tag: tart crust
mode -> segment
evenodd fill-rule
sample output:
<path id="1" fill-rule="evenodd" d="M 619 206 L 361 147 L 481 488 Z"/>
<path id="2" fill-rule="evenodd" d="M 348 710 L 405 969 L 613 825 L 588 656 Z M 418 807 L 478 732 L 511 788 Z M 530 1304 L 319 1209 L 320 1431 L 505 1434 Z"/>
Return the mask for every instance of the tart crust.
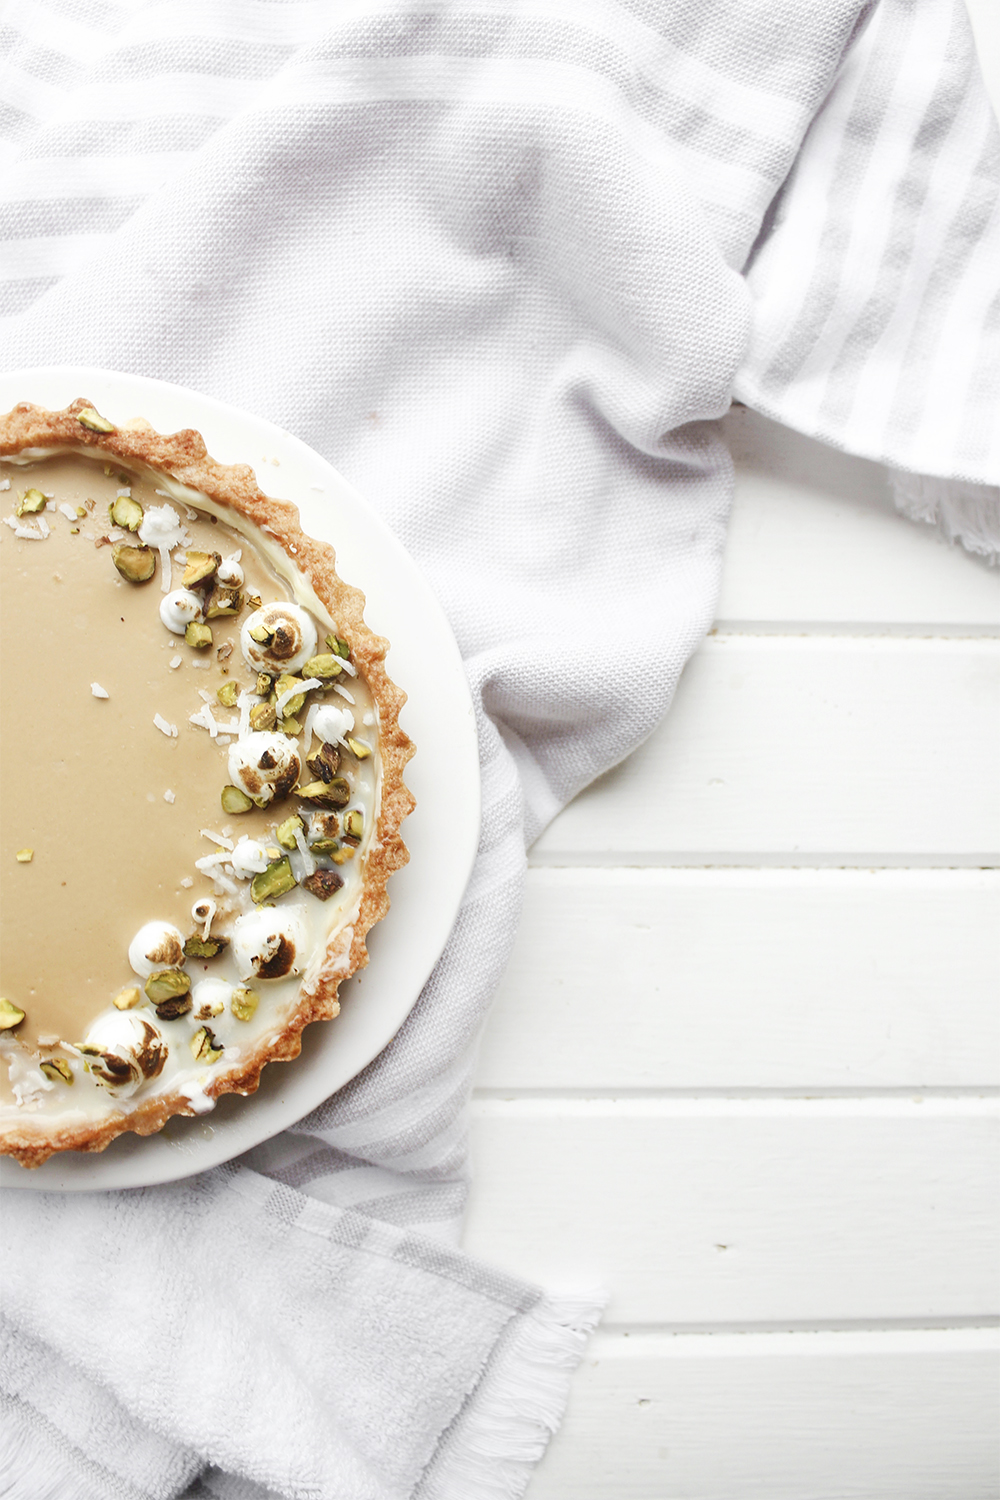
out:
<path id="1" fill-rule="evenodd" d="M 353 659 L 377 706 L 381 784 L 380 806 L 375 834 L 368 848 L 358 917 L 332 936 L 319 970 L 301 984 L 297 1005 L 277 1038 L 263 1038 L 238 1067 L 218 1076 L 203 1091 L 213 1101 L 225 1093 L 250 1094 L 257 1090 L 264 1065 L 298 1057 L 304 1026 L 339 1014 L 338 985 L 368 963 L 366 935 L 389 908 L 388 879 L 409 860 L 399 829 L 416 802 L 403 780 L 404 768 L 416 749 L 398 722 L 407 695 L 390 680 L 384 665 L 390 642 L 375 634 L 364 621 L 364 594 L 338 577 L 334 547 L 308 536 L 301 528 L 295 504 L 263 494 L 249 465 L 220 465 L 210 457 L 201 434 L 193 428 L 162 436 L 140 418 L 108 432 L 94 431 L 79 419 L 96 408 L 82 396 L 57 413 L 25 402 L 0 419 L 0 457 L 33 457 L 33 449 L 72 451 L 119 460 L 124 467 L 145 467 L 180 482 L 255 524 L 280 544 L 350 640 Z M 121 1133 L 154 1134 L 173 1116 L 198 1114 L 187 1095 L 174 1093 L 152 1098 L 127 1113 L 115 1111 L 95 1122 L 61 1129 L 32 1119 L 5 1129 L 0 1152 L 14 1157 L 25 1167 L 38 1166 L 55 1153 L 67 1150 L 101 1152 Z"/>

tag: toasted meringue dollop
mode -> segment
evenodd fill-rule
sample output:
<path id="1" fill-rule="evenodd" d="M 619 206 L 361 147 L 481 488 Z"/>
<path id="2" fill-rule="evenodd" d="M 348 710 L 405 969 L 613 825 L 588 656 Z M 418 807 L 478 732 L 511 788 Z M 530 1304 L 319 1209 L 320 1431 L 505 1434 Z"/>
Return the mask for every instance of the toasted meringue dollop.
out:
<path id="1" fill-rule="evenodd" d="M 202 614 L 202 600 L 195 592 L 181 588 L 173 591 L 165 595 L 160 604 L 159 609 L 160 618 L 169 631 L 177 635 L 184 635 L 187 625 L 199 619 Z"/>
<path id="2" fill-rule="evenodd" d="M 230 746 L 228 757 L 228 769 L 231 782 L 265 805 L 288 794 L 297 781 L 301 768 L 301 760 L 294 740 L 284 734 L 262 731 L 256 731 L 241 737 Z"/>
<path id="3" fill-rule="evenodd" d="M 240 916 L 233 925 L 232 952 L 241 978 L 278 979 L 300 972 L 302 967 L 306 929 L 301 914 L 293 907 L 266 907 Z"/>
<path id="4" fill-rule="evenodd" d="M 170 923 L 154 920 L 143 925 L 133 939 L 128 950 L 128 960 L 134 972 L 142 978 L 147 978 L 155 971 L 166 968 L 181 966 L 184 962 L 183 937 L 177 928 Z"/>
<path id="5" fill-rule="evenodd" d="M 282 672 L 295 672 L 316 653 L 318 634 L 311 617 L 300 605 L 288 602 L 275 602 L 263 606 L 248 617 L 241 628 L 240 643 L 245 660 L 252 669 L 275 675 Z M 267 636 L 259 640 L 255 638 L 255 632 Z"/>

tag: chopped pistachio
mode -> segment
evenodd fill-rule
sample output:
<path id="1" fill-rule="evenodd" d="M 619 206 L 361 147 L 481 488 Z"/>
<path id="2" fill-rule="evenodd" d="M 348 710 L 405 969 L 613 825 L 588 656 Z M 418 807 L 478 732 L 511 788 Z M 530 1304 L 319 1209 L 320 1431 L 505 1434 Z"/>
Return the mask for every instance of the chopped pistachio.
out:
<path id="1" fill-rule="evenodd" d="M 359 759 L 367 759 L 371 754 L 371 747 L 364 743 L 354 737 L 348 735 L 346 738 L 346 744 L 353 754 Z"/>
<path id="2" fill-rule="evenodd" d="M 185 631 L 185 642 L 194 649 L 200 650 L 211 646 L 213 642 L 213 634 L 210 626 L 206 624 L 192 621 L 187 624 Z"/>
<path id="3" fill-rule="evenodd" d="M 303 880 L 302 884 L 305 889 L 322 901 L 326 901 L 338 891 L 343 885 L 343 877 L 331 870 L 319 869 Z"/>
<path id="4" fill-rule="evenodd" d="M 29 488 L 22 496 L 16 508 L 16 513 L 18 517 L 28 514 L 37 514 L 45 510 L 47 503 L 47 498 L 38 488 Z"/>
<path id="5" fill-rule="evenodd" d="M 119 573 L 128 581 L 138 583 L 148 581 L 155 571 L 156 555 L 152 549 L 143 545 L 135 545 L 119 543 L 112 547 L 112 560 Z"/>
<path id="6" fill-rule="evenodd" d="M 190 1038 L 190 1046 L 192 1054 L 197 1061 L 213 1063 L 221 1056 L 224 1049 L 208 1026 L 203 1026 Z"/>
<path id="7" fill-rule="evenodd" d="M 309 846 L 312 853 L 318 856 L 331 856 L 337 852 L 340 846 L 338 840 L 331 838 L 320 838 L 313 841 Z"/>
<path id="8" fill-rule="evenodd" d="M 17 851 L 15 858 L 18 863 L 30 863 L 33 859 L 34 850 L 31 848 L 25 848 Z"/>
<path id="9" fill-rule="evenodd" d="M 294 674 L 282 673 L 276 681 L 274 690 L 277 697 L 302 683 L 302 678 Z M 297 714 L 305 704 L 305 692 L 296 694 L 286 701 L 282 711 L 283 715 L 291 717 Z"/>
<path id="10" fill-rule="evenodd" d="M 183 587 L 189 589 L 213 577 L 221 562 L 221 555 L 215 551 L 211 553 L 195 550 L 188 550 L 182 582 Z"/>
<path id="11" fill-rule="evenodd" d="M 7 999 L 0 999 L 0 1031 L 14 1029 L 25 1019 L 25 1012 L 19 1008 Z"/>
<path id="12" fill-rule="evenodd" d="M 257 696 L 265 697 L 272 691 L 272 681 L 269 675 L 263 672 L 258 672 L 257 677 L 255 691 Z"/>
<path id="13" fill-rule="evenodd" d="M 249 718 L 251 729 L 258 731 L 270 731 L 275 725 L 277 716 L 272 704 L 265 702 L 253 706 L 250 710 Z"/>
<path id="14" fill-rule="evenodd" d="M 182 997 L 189 997 L 191 985 L 190 976 L 177 967 L 154 971 L 145 981 L 145 993 L 151 1002 L 158 1006 Z"/>
<path id="15" fill-rule="evenodd" d="M 221 803 L 223 811 L 229 814 L 240 814 L 249 812 L 254 804 L 251 798 L 241 789 L 233 785 L 225 785 L 221 793 Z"/>
<path id="16" fill-rule="evenodd" d="M 302 724 L 298 718 L 284 716 L 281 720 L 277 727 L 285 734 L 291 736 L 296 736 L 302 732 Z"/>
<path id="17" fill-rule="evenodd" d="M 217 699 L 222 706 L 230 708 L 236 706 L 239 690 L 237 684 L 233 681 L 229 681 L 217 690 Z"/>
<path id="18" fill-rule="evenodd" d="M 307 759 L 307 766 L 313 777 L 326 783 L 332 782 L 336 776 L 340 761 L 340 753 L 336 746 L 324 742 L 320 751 Z"/>
<path id="19" fill-rule="evenodd" d="M 279 825 L 275 831 L 275 836 L 278 842 L 284 849 L 291 850 L 297 847 L 295 836 L 295 831 L 304 832 L 304 825 L 302 819 L 296 815 L 292 815 Z"/>
<path id="20" fill-rule="evenodd" d="M 324 680 L 331 679 L 341 674 L 343 670 L 339 653 L 330 653 L 314 655 L 305 663 L 302 669 L 303 677 L 314 677 Z"/>
<path id="21" fill-rule="evenodd" d="M 43 1074 L 53 1081 L 60 1081 L 71 1085 L 74 1081 L 74 1076 L 68 1061 L 62 1058 L 54 1058 L 41 1061 L 39 1065 Z"/>
<path id="22" fill-rule="evenodd" d="M 362 838 L 364 827 L 364 821 L 363 812 L 359 809 L 352 809 L 344 815 L 344 825 L 345 835 L 358 839 Z"/>
<path id="23" fill-rule="evenodd" d="M 117 430 L 115 426 L 91 407 L 85 407 L 77 415 L 77 419 L 81 425 L 90 430 L 101 433 L 112 433 Z"/>
<path id="24" fill-rule="evenodd" d="M 355 851 L 354 847 L 345 847 L 340 849 L 335 853 L 331 857 L 335 864 L 340 865 L 354 857 Z"/>
<path id="25" fill-rule="evenodd" d="M 250 628 L 248 633 L 251 639 L 262 645 L 269 644 L 273 638 L 274 632 L 261 623 Z"/>
<path id="26" fill-rule="evenodd" d="M 255 594 L 247 595 L 247 603 L 250 608 L 254 610 L 260 609 L 262 606 L 262 600 L 260 596 Z"/>
<path id="27" fill-rule="evenodd" d="M 317 802 L 321 806 L 336 808 L 344 807 L 350 799 L 351 792 L 347 781 L 341 777 L 334 777 L 329 783 L 317 780 L 297 789 L 296 795 L 306 800 Z"/>
<path id="28" fill-rule="evenodd" d="M 228 641 L 220 645 L 216 654 L 219 662 L 223 662 L 229 659 L 232 655 L 234 649 L 232 641 Z"/>
<path id="29" fill-rule="evenodd" d="M 349 643 L 345 640 L 334 635 L 330 635 L 325 638 L 325 643 L 330 651 L 334 653 L 343 659 L 348 659 L 350 655 L 350 650 Z"/>
<path id="30" fill-rule="evenodd" d="M 243 596 L 240 588 L 220 585 L 216 585 L 212 593 L 205 611 L 207 618 L 214 618 L 226 616 L 233 616 L 239 613 L 243 604 Z"/>
<path id="31" fill-rule="evenodd" d="M 243 985 L 234 990 L 231 998 L 230 1005 L 233 1016 L 240 1021 L 247 1022 L 251 1020 L 257 1009 L 259 1002 L 259 998 L 256 992 Z"/>
<path id="32" fill-rule="evenodd" d="M 142 523 L 144 516 L 144 510 L 140 503 L 129 496 L 118 496 L 109 507 L 109 515 L 113 524 L 131 532 L 136 532 Z"/>
<path id="33" fill-rule="evenodd" d="M 141 990 L 136 986 L 131 986 L 122 990 L 119 994 L 115 996 L 112 1003 L 118 1010 L 126 1010 L 134 1008 L 141 1000 Z"/>
<path id="34" fill-rule="evenodd" d="M 289 860 L 287 856 L 269 865 L 267 869 L 256 874 L 251 883 L 251 895 L 255 905 L 275 899 L 293 889 L 297 883 Z"/>
<path id="35" fill-rule="evenodd" d="M 216 957 L 228 944 L 228 939 L 222 936 L 211 936 L 204 938 L 197 934 L 193 934 L 186 939 L 183 950 L 186 958 L 193 958 L 210 959 Z"/>

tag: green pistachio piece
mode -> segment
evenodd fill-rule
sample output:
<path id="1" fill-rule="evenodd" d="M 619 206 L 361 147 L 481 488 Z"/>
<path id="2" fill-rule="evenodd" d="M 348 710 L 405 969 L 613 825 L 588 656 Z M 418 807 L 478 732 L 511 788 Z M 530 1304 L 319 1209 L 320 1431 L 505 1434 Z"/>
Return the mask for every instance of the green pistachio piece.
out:
<path id="1" fill-rule="evenodd" d="M 331 856 L 336 853 L 339 848 L 339 844 L 337 840 L 333 838 L 320 838 L 313 841 L 309 846 L 312 853 L 318 856 Z"/>
<path id="2" fill-rule="evenodd" d="M 318 780 L 297 789 L 296 795 L 306 800 L 315 802 L 321 806 L 335 808 L 343 807 L 350 800 L 351 790 L 346 780 L 341 777 L 335 777 L 328 783 Z"/>
<path id="3" fill-rule="evenodd" d="M 282 673 L 278 678 L 275 684 L 275 692 L 279 697 L 286 692 L 302 683 L 302 678 L 293 674 Z M 283 716 L 291 717 L 297 714 L 305 704 L 305 692 L 296 694 L 286 701 L 282 711 Z"/>
<path id="4" fill-rule="evenodd" d="M 15 856 L 16 862 L 24 864 L 33 862 L 34 849 L 30 848 L 25 848 L 17 851 Z"/>
<path id="5" fill-rule="evenodd" d="M 92 431 L 102 433 L 112 433 L 117 430 L 115 426 L 91 407 L 85 407 L 77 415 L 77 419 L 82 426 Z"/>
<path id="6" fill-rule="evenodd" d="M 275 710 L 271 703 L 265 702 L 253 706 L 250 710 L 249 718 L 251 729 L 258 731 L 269 731 L 274 727 L 277 718 Z"/>
<path id="7" fill-rule="evenodd" d="M 118 496 L 109 507 L 109 515 L 113 524 L 131 532 L 136 532 L 142 523 L 144 516 L 144 510 L 140 503 L 129 496 Z"/>
<path id="8" fill-rule="evenodd" d="M 229 708 L 236 706 L 239 692 L 237 684 L 230 680 L 217 690 L 217 699 L 222 706 Z"/>
<path id="9" fill-rule="evenodd" d="M 253 901 L 257 904 L 276 899 L 294 888 L 297 882 L 291 868 L 289 858 L 286 856 L 268 866 L 266 870 L 255 875 L 251 883 L 251 894 Z"/>
<path id="10" fill-rule="evenodd" d="M 176 967 L 153 972 L 146 980 L 144 988 L 147 998 L 158 1007 L 181 998 L 187 998 L 186 1010 L 190 1005 L 189 993 L 191 986 L 190 976 Z"/>
<path id="11" fill-rule="evenodd" d="M 192 1054 L 197 1061 L 213 1063 L 221 1056 L 224 1049 L 208 1026 L 203 1026 L 190 1038 L 190 1047 Z"/>
<path id="12" fill-rule="evenodd" d="M 322 901 L 326 901 L 343 887 L 343 877 L 333 870 L 319 869 L 303 880 L 302 884 L 305 889 Z"/>
<path id="13" fill-rule="evenodd" d="M 363 812 L 359 809 L 352 809 L 344 815 L 344 827 L 345 835 L 360 840 L 363 834 L 364 826 Z"/>
<path id="14" fill-rule="evenodd" d="M 203 959 L 210 959 L 216 957 L 228 944 L 228 939 L 221 936 L 211 936 L 204 938 L 197 934 L 193 934 L 186 939 L 183 949 L 186 958 Z"/>
<path id="15" fill-rule="evenodd" d="M 257 1009 L 259 1002 L 259 997 L 256 992 L 244 986 L 239 986 L 233 992 L 230 1003 L 231 1011 L 234 1017 L 240 1021 L 247 1022 L 251 1020 Z"/>
<path id="16" fill-rule="evenodd" d="M 345 640 L 333 635 L 326 636 L 325 643 L 329 650 L 343 659 L 349 659 L 350 653 L 349 643 Z"/>
<path id="17" fill-rule="evenodd" d="M 258 672 L 257 677 L 255 691 L 256 695 L 260 697 L 266 697 L 272 690 L 272 681 L 269 675 L 263 672 Z"/>
<path id="18" fill-rule="evenodd" d="M 243 595 L 240 588 L 216 584 L 205 611 L 207 618 L 216 618 L 226 616 L 233 616 L 239 613 L 243 604 Z"/>
<path id="19" fill-rule="evenodd" d="M 43 1074 L 53 1081 L 60 1081 L 71 1085 L 74 1081 L 74 1076 L 68 1060 L 60 1058 L 42 1060 L 39 1065 Z"/>
<path id="20" fill-rule="evenodd" d="M 274 631 L 269 629 L 263 624 L 259 624 L 249 629 L 249 636 L 257 643 L 263 645 L 269 644 L 272 640 L 274 635 Z"/>
<path id="21" fill-rule="evenodd" d="M 315 677 L 325 681 L 339 676 L 342 672 L 341 658 L 339 654 L 333 652 L 314 656 L 305 663 L 302 669 L 303 677 Z"/>
<path id="22" fill-rule="evenodd" d="M 292 815 L 279 825 L 275 831 L 275 835 L 278 842 L 284 849 L 291 850 L 297 847 L 295 836 L 295 831 L 304 832 L 304 825 L 302 819 L 296 815 Z"/>
<path id="23" fill-rule="evenodd" d="M 336 746 L 324 743 L 320 751 L 307 759 L 307 767 L 315 779 L 327 783 L 332 782 L 337 774 L 340 762 L 340 753 Z"/>
<path id="24" fill-rule="evenodd" d="M 233 785 L 225 785 L 221 793 L 221 803 L 223 811 L 229 814 L 240 814 L 249 812 L 254 804 L 251 798 L 241 789 Z"/>
<path id="25" fill-rule="evenodd" d="M 296 736 L 302 732 L 302 724 L 297 718 L 291 717 L 283 717 L 277 727 L 281 732 L 289 736 Z"/>
<path id="26" fill-rule="evenodd" d="M 46 510 L 47 500 L 44 494 L 36 488 L 29 488 L 22 496 L 16 508 L 16 513 L 18 517 L 28 514 L 36 514 Z"/>
<path id="27" fill-rule="evenodd" d="M 189 622 L 185 630 L 185 643 L 195 649 L 200 650 L 211 646 L 213 642 L 213 635 L 210 625 L 198 622 Z"/>
<path id="28" fill-rule="evenodd" d="M 25 1012 L 6 999 L 0 999 L 0 1031 L 10 1030 L 18 1026 L 25 1018 Z"/>
<path id="29" fill-rule="evenodd" d="M 351 736 L 346 736 L 346 743 L 351 752 L 359 759 L 367 759 L 371 754 L 371 747 L 355 738 Z"/>
<path id="30" fill-rule="evenodd" d="M 333 862 L 339 866 L 344 864 L 347 861 L 354 858 L 356 848 L 348 846 L 340 849 L 331 856 Z"/>
<path id="31" fill-rule="evenodd" d="M 189 589 L 213 577 L 221 562 L 221 555 L 217 552 L 210 553 L 196 550 L 187 550 L 182 586 Z"/>
<path id="32" fill-rule="evenodd" d="M 112 547 L 112 560 L 119 573 L 128 581 L 138 583 L 148 581 L 154 574 L 156 562 L 156 553 L 151 549 L 143 545 L 133 545 L 119 542 Z"/>
<path id="33" fill-rule="evenodd" d="M 134 1008 L 141 1000 L 141 990 L 136 986 L 131 986 L 122 990 L 113 1000 L 113 1005 L 120 1010 L 126 1010 Z"/>

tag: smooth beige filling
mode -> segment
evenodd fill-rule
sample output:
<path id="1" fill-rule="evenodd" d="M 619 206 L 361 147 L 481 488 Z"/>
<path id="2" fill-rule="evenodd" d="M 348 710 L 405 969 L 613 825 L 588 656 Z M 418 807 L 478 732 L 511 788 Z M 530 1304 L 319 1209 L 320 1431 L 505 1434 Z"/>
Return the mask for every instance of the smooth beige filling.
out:
<path id="1" fill-rule="evenodd" d="M 195 869 L 195 861 L 217 848 L 199 830 L 262 839 L 296 807 L 290 802 L 231 818 L 221 811 L 220 790 L 227 781 L 225 748 L 188 720 L 204 704 L 198 689 L 209 691 L 216 720 L 237 722 L 240 710 L 219 705 L 215 691 L 231 680 L 252 691 L 254 678 L 241 655 L 238 632 L 247 612 L 211 620 L 214 639 L 207 651 L 194 650 L 160 622 L 161 566 L 149 582 L 136 585 L 121 579 L 113 564 L 111 545 L 94 545 L 109 530 L 108 507 L 125 483 L 144 508 L 172 503 L 191 537 L 190 548 L 227 554 L 240 549 L 245 592 L 267 601 L 292 599 L 292 590 L 239 533 L 203 514 L 196 520 L 148 482 L 73 455 L 22 466 L 0 463 L 0 477 L 12 482 L 0 508 L 9 515 L 22 491 L 32 485 L 50 496 L 44 515 L 51 532 L 44 540 L 19 539 L 7 525 L 0 525 L 0 629 L 2 636 L 0 747 L 0 994 L 26 1012 L 15 1038 L 38 1055 L 49 1055 L 56 1038 L 73 1043 L 124 987 L 141 984 L 128 963 L 128 946 L 140 926 L 155 916 L 191 934 L 193 902 L 213 894 L 212 881 Z M 188 962 L 193 980 L 219 972 L 213 962 Z M 86 506 L 86 516 L 71 521 L 58 508 Z M 153 723 L 157 714 L 179 731 L 169 738 Z M 182 568 L 174 564 L 172 587 L 181 587 Z M 31 849 L 31 862 L 17 862 L 17 852 Z M 107 699 L 93 695 L 92 682 L 108 692 Z M 358 712 L 371 706 L 363 687 Z M 0 1078 L 0 1097 L 11 1098 L 7 1084 Z"/>

